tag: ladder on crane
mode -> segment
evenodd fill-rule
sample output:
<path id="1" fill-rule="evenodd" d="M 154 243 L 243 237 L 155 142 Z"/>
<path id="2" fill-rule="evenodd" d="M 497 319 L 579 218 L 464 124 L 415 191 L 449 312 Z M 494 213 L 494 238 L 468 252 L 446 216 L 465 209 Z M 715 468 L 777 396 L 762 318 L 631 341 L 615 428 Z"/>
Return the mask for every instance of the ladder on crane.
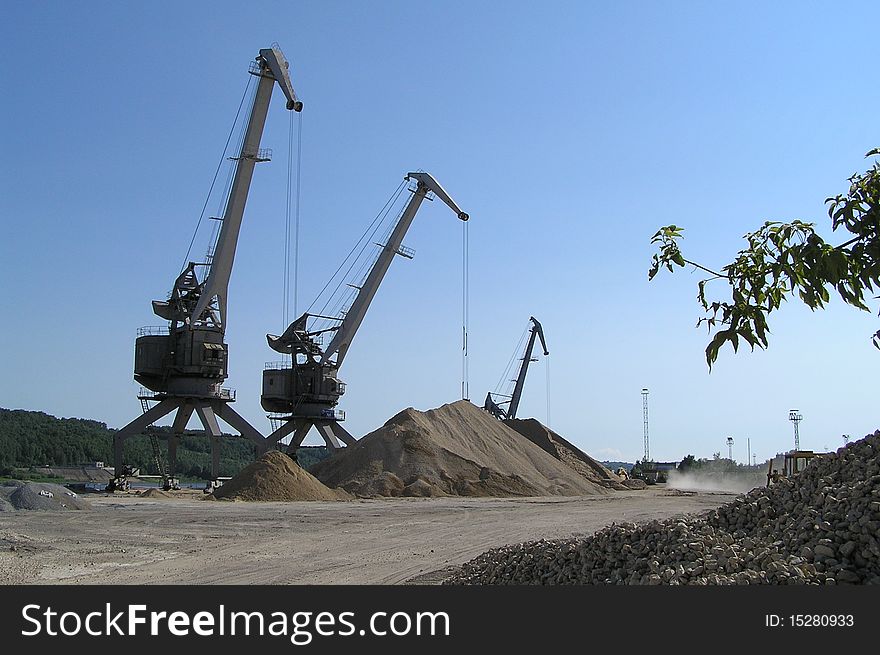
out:
<path id="1" fill-rule="evenodd" d="M 163 490 L 179 489 L 179 485 L 173 479 L 160 448 L 159 441 L 154 424 L 151 423 L 143 429 L 148 436 L 150 443 L 154 462 L 161 478 Z M 144 414 L 150 409 L 150 398 L 142 394 L 139 396 Z"/>

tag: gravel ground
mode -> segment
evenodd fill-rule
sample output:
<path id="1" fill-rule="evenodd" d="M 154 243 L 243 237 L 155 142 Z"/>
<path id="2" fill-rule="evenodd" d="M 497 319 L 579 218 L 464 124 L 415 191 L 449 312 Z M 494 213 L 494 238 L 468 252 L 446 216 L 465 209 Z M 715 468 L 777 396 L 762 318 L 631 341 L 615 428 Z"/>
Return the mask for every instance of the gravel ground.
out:
<path id="1" fill-rule="evenodd" d="M 457 567 L 493 546 L 537 539 L 555 539 L 589 534 L 616 521 L 641 522 L 713 509 L 735 497 L 731 494 L 683 493 L 658 486 L 642 491 L 623 491 L 588 497 L 501 498 L 399 498 L 345 502 L 206 502 L 201 492 L 175 492 L 175 499 L 145 498 L 137 494 L 89 495 L 92 511 L 0 512 L 0 584 L 220 584 L 398 584 L 413 580 L 425 583 L 440 582 L 449 567 Z"/>
<path id="2" fill-rule="evenodd" d="M 640 525 L 629 523 L 610 526 L 587 538 L 533 541 L 491 550 L 470 561 L 446 580 L 451 584 L 646 584 L 650 585 L 787 584 L 879 584 L 880 576 L 880 431 L 839 450 L 835 455 L 813 461 L 800 476 L 754 490 L 703 516 L 667 519 Z"/>

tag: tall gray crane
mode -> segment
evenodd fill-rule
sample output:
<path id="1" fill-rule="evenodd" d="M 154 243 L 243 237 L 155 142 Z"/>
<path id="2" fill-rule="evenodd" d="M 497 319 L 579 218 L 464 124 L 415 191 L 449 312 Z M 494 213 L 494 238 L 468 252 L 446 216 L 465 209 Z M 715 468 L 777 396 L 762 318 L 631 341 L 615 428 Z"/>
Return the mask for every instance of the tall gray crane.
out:
<path id="1" fill-rule="evenodd" d="M 338 377 L 338 372 L 371 303 L 396 254 L 412 259 L 412 252 L 401 243 L 423 201 L 432 194 L 451 208 L 462 222 L 470 219 L 430 174 L 424 172 L 410 173 L 404 178 L 415 182 L 411 197 L 350 307 L 343 317 L 327 317 L 305 313 L 297 319 L 279 336 L 267 335 L 268 344 L 274 351 L 292 356 L 290 364 L 270 365 L 263 373 L 261 404 L 266 411 L 283 415 L 283 424 L 267 437 L 270 447 L 292 432 L 293 436 L 287 450 L 294 454 L 314 425 L 331 451 L 341 446 L 340 441 L 350 446 L 357 442 L 341 424 L 345 417 L 344 412 L 335 409 L 346 387 Z M 310 331 L 308 325 L 309 318 L 329 319 L 340 323 L 326 330 Z M 333 337 L 326 349 L 321 348 L 320 339 L 323 332 L 333 333 Z"/>
<path id="2" fill-rule="evenodd" d="M 530 334 L 516 379 L 513 392 L 509 399 L 498 402 L 494 396 L 502 394 L 488 393 L 484 404 L 484 409 L 500 419 L 514 419 L 518 409 L 529 364 L 538 360 L 533 355 L 536 338 L 540 338 L 545 357 L 550 354 L 547 348 L 542 326 L 534 317 L 530 317 Z M 507 403 L 507 408 L 502 407 Z"/>
<path id="3" fill-rule="evenodd" d="M 288 110 L 301 111 L 302 105 L 295 93 L 289 75 L 289 64 L 278 46 L 260 50 L 249 72 L 259 78 L 240 151 L 235 159 L 235 172 L 225 205 L 217 238 L 207 262 L 190 262 L 176 280 L 167 300 L 152 302 L 154 313 L 169 322 L 167 327 L 141 329 L 136 340 L 134 378 L 149 391 L 139 394 L 145 412 L 114 434 L 115 478 L 109 489 L 126 486 L 123 447 L 125 440 L 142 432 L 156 421 L 176 410 L 169 446 L 169 473 L 173 481 L 178 441 L 194 411 L 212 440 L 211 489 L 216 485 L 219 474 L 219 417 L 262 448 L 265 443 L 264 437 L 228 405 L 235 400 L 235 393 L 221 386 L 227 375 L 228 347 L 224 340 L 226 320 L 228 287 L 238 238 L 255 164 L 268 160 L 268 152 L 259 148 L 273 89 L 277 83 L 286 97 Z M 200 279 L 199 269 L 206 269 L 205 279 Z"/>

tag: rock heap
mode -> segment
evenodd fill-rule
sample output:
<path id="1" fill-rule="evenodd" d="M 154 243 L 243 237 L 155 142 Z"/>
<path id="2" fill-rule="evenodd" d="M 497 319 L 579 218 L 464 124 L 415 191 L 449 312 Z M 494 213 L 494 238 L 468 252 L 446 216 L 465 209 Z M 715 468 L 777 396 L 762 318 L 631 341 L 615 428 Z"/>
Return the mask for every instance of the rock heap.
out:
<path id="1" fill-rule="evenodd" d="M 0 512 L 19 510 L 84 510 L 91 509 L 91 504 L 69 489 L 59 484 L 11 480 L 0 483 Z"/>
<path id="2" fill-rule="evenodd" d="M 797 477 L 754 490 L 717 509 L 699 516 L 669 519 L 641 525 L 615 524 L 585 538 L 532 542 L 490 550 L 464 565 L 446 584 L 668 584 L 673 585 L 746 584 L 880 584 L 880 430 L 828 456 L 814 461 Z"/>

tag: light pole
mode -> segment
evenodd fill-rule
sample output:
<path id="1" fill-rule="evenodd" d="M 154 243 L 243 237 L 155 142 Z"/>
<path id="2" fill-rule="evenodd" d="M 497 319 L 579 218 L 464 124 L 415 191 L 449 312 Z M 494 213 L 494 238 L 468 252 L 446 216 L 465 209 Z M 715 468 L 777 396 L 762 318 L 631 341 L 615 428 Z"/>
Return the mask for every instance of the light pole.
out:
<path id="1" fill-rule="evenodd" d="M 796 451 L 800 450 L 799 441 L 799 422 L 803 419 L 803 415 L 796 409 L 791 409 L 789 413 L 789 420 L 793 423 L 794 429 L 794 450 Z"/>
<path id="2" fill-rule="evenodd" d="M 727 438 L 727 442 L 729 454 L 729 458 L 732 462 L 733 461 L 732 452 L 732 448 L 734 441 L 733 437 L 729 436 Z"/>
<path id="3" fill-rule="evenodd" d="M 643 388 L 641 392 L 643 399 L 643 423 L 644 445 L 644 461 L 649 462 L 649 447 L 648 414 L 648 397 L 649 391 L 647 388 Z"/>

